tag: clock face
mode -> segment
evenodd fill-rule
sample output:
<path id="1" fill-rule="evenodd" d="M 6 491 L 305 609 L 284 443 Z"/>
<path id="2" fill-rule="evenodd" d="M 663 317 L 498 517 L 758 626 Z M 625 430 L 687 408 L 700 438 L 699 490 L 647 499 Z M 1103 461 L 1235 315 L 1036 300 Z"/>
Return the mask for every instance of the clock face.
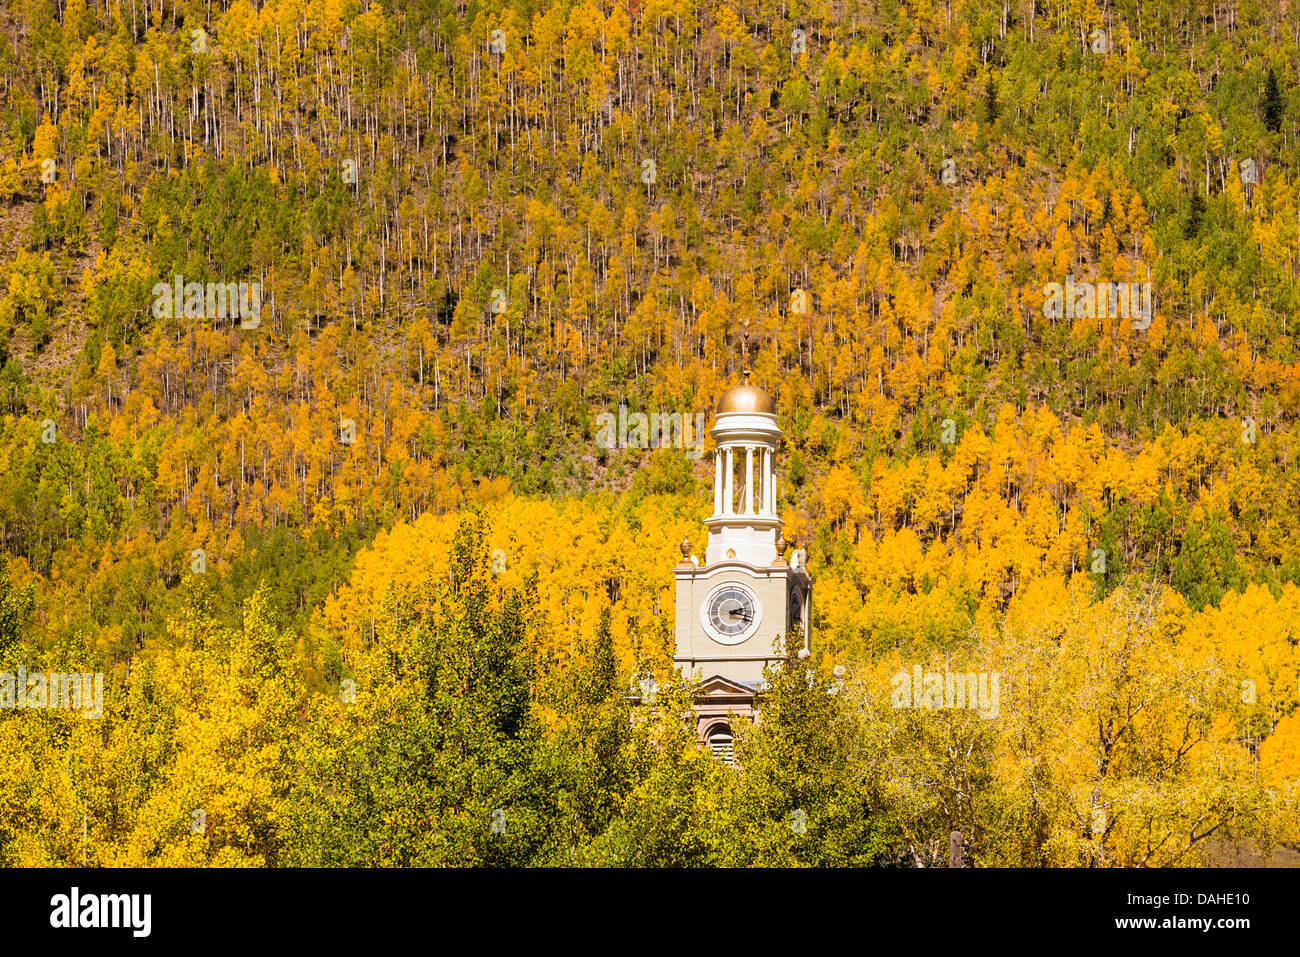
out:
<path id="1" fill-rule="evenodd" d="M 744 586 L 734 583 L 725 583 L 712 591 L 706 599 L 701 611 L 701 617 L 707 631 L 714 640 L 724 644 L 738 644 L 752 635 L 757 628 L 761 613 L 761 607 L 755 594 Z"/>

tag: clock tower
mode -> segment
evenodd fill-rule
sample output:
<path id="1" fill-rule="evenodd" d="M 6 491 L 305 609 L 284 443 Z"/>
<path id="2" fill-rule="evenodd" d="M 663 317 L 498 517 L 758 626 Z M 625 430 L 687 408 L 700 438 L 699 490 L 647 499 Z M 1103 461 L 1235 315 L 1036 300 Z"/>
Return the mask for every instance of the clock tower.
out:
<path id="1" fill-rule="evenodd" d="M 729 389 L 720 400 L 711 436 L 715 439 L 713 513 L 705 522 L 708 536 L 703 563 L 690 554 L 690 541 L 682 543 L 683 559 L 676 567 L 676 666 L 688 676 L 703 679 L 696 687 L 696 710 L 700 734 L 720 755 L 730 755 L 730 713 L 754 717 L 765 665 L 783 658 L 784 642 L 798 632 L 802 653 L 809 648 L 811 577 L 804 566 L 803 551 L 796 549 L 789 563 L 782 554 L 786 546 L 781 534 L 775 459 L 782 433 L 777 423 L 774 401 L 766 392 L 750 384 L 747 370 L 742 382 Z"/>

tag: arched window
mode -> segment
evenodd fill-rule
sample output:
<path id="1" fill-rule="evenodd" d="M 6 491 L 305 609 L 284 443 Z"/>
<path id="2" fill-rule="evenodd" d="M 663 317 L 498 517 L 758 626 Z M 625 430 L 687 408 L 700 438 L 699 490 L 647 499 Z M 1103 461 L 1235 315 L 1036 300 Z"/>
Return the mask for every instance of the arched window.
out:
<path id="1" fill-rule="evenodd" d="M 706 740 L 711 752 L 715 758 L 719 759 L 730 765 L 734 763 L 733 740 L 732 731 L 726 723 L 720 723 L 709 729 Z"/>

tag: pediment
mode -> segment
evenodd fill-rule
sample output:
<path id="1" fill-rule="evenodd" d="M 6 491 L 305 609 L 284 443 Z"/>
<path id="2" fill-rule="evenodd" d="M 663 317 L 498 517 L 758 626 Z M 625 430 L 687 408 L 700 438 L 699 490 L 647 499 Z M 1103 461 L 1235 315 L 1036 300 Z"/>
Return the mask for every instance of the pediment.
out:
<path id="1" fill-rule="evenodd" d="M 704 679 L 692 689 L 695 696 L 722 697 L 740 697 L 749 698 L 754 696 L 758 693 L 755 687 L 719 675 L 715 675 Z"/>

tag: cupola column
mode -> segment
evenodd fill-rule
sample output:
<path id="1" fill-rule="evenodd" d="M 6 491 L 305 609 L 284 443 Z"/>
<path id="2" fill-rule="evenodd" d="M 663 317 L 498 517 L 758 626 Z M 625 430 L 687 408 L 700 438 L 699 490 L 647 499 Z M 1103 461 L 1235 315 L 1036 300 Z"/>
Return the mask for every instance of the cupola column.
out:
<path id="1" fill-rule="evenodd" d="M 722 450 L 715 450 L 714 506 L 713 513 L 716 515 L 722 514 L 723 490 L 723 455 Z"/>
<path id="2" fill-rule="evenodd" d="M 763 481 L 762 485 L 764 502 L 763 510 L 765 514 L 774 515 L 776 511 L 774 492 L 774 472 L 773 449 L 764 449 Z"/>
<path id="3" fill-rule="evenodd" d="M 723 503 L 724 507 L 722 514 L 731 515 L 734 511 L 734 495 L 733 480 L 734 470 L 732 450 L 729 446 L 725 451 L 725 458 Z"/>
<path id="4" fill-rule="evenodd" d="M 754 449 L 749 445 L 746 449 L 746 479 L 744 503 L 744 514 L 754 514 Z"/>

